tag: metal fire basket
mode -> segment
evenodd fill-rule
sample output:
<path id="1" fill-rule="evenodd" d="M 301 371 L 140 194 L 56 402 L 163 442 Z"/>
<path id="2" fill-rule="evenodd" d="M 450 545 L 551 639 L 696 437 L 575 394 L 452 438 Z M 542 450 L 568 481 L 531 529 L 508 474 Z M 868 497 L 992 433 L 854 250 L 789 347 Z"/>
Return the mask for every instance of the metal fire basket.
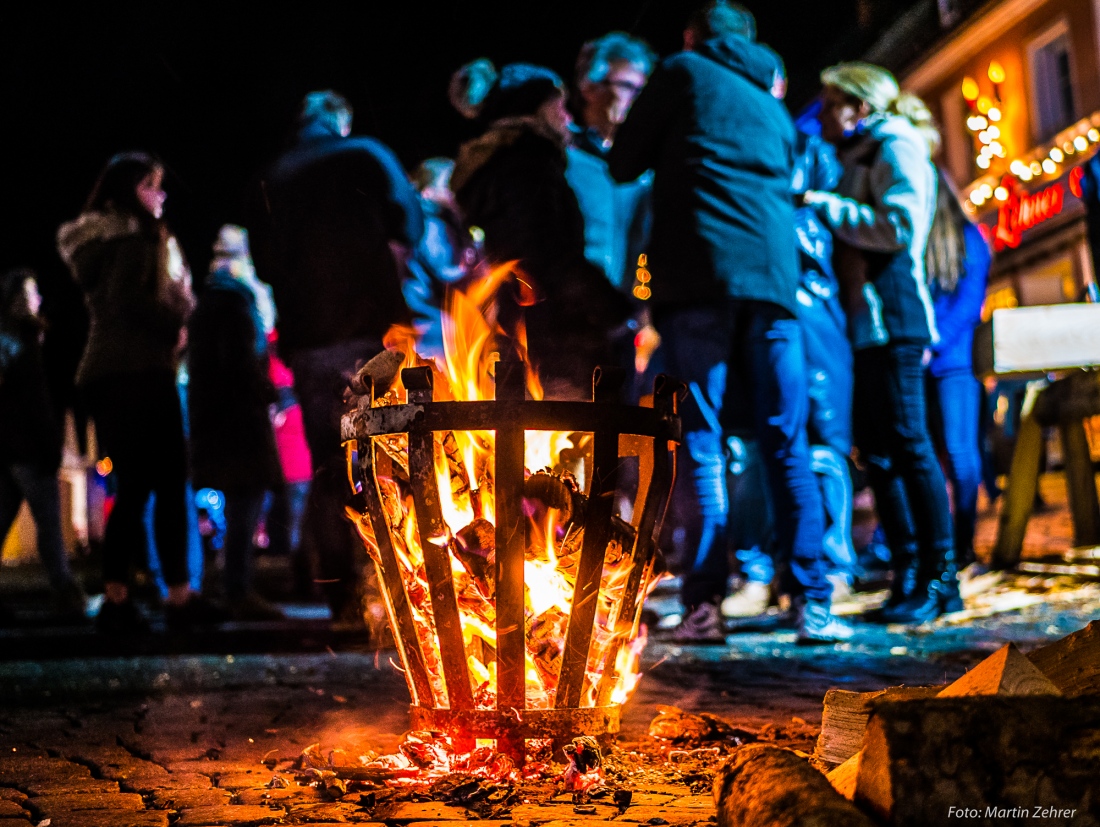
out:
<path id="1" fill-rule="evenodd" d="M 352 501 L 372 527 L 378 551 L 373 555 L 412 699 L 412 727 L 451 735 L 457 749 L 474 747 L 475 739 L 494 739 L 499 750 L 523 762 L 526 739 L 550 739 L 557 745 L 579 735 L 603 736 L 619 731 L 621 706 L 612 701 L 619 648 L 637 635 L 645 591 L 655 566 L 656 533 L 668 503 L 675 467 L 675 448 L 681 437 L 677 406 L 684 386 L 664 375 L 656 379 L 652 409 L 618 403 L 625 372 L 619 369 L 596 368 L 591 402 L 525 400 L 524 364 L 501 360 L 497 363 L 494 401 L 434 401 L 431 367 L 406 368 L 401 375 L 408 403 L 371 407 L 372 400 L 387 390 L 369 387 L 356 410 L 343 417 L 342 426 L 354 488 L 362 490 Z M 525 683 L 525 572 L 524 459 L 525 431 L 591 432 L 593 445 L 584 470 L 588 488 L 583 537 L 553 709 L 527 709 Z M 433 461 L 435 432 L 495 431 L 494 484 L 495 501 L 496 665 L 496 709 L 477 708 L 469 672 L 449 551 L 438 539 L 447 534 Z M 406 583 L 402 576 L 376 472 L 382 452 L 375 438 L 405 434 L 408 439 L 408 471 L 436 632 L 435 641 L 418 638 Z M 615 626 L 616 636 L 602 664 L 602 677 L 584 693 L 605 552 L 614 529 L 625 522 L 616 514 L 620 467 L 637 468 L 634 501 L 623 551 L 632 558 Z M 441 664 L 447 697 L 434 697 L 427 664 Z M 426 653 L 423 648 L 437 643 L 439 651 Z M 582 707 L 582 695 L 596 704 Z"/>

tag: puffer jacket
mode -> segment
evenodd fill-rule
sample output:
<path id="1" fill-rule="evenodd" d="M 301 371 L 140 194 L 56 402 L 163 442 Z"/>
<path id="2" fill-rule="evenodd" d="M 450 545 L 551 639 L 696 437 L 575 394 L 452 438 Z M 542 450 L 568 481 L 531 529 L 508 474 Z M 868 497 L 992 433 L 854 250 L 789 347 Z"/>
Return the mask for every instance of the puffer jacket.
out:
<path id="1" fill-rule="evenodd" d="M 144 229 L 136 217 L 113 212 L 87 212 L 59 228 L 58 251 L 83 289 L 90 318 L 88 340 L 75 379 L 81 387 L 104 377 L 161 370 L 174 373 L 177 367 L 180 333 L 193 306 L 189 274 L 175 239 L 159 230 Z"/>
<path id="2" fill-rule="evenodd" d="M 930 344 L 937 339 L 932 302 L 926 284 L 924 254 L 935 208 L 937 183 L 925 140 L 906 118 L 893 115 L 877 115 L 869 119 L 862 131 L 839 148 L 839 157 L 844 170 L 835 193 L 816 191 L 806 193 L 806 200 L 838 240 L 866 254 L 868 280 L 873 284 L 883 304 L 882 312 L 890 340 Z"/>

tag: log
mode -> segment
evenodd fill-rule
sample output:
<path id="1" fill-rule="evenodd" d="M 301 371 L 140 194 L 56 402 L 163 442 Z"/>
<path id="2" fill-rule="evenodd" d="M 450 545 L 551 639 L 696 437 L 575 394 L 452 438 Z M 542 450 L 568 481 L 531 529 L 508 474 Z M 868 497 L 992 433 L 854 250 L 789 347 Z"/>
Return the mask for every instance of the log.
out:
<path id="1" fill-rule="evenodd" d="M 862 745 L 863 737 L 874 703 L 879 700 L 898 700 L 933 697 L 942 690 L 944 686 L 920 687 L 899 686 L 871 692 L 855 692 L 847 690 L 830 690 L 825 694 L 821 729 L 815 747 L 814 758 L 832 767 L 842 764 L 858 752 Z"/>
<path id="2" fill-rule="evenodd" d="M 839 793 L 849 800 L 853 800 L 855 796 L 858 775 L 863 756 L 862 749 L 843 763 L 836 767 L 827 774 L 827 779 Z"/>
<path id="3" fill-rule="evenodd" d="M 1060 695 L 1058 688 L 1029 660 L 1010 642 L 940 692 L 938 698 L 984 695 L 1021 696 L 1030 695 Z"/>
<path id="4" fill-rule="evenodd" d="M 1100 621 L 1092 621 L 1088 626 L 1046 646 L 1033 651 L 1026 656 L 1066 697 L 1075 697 L 1100 694 Z"/>
<path id="5" fill-rule="evenodd" d="M 869 724 L 857 779 L 855 801 L 894 827 L 922 827 L 962 819 L 968 824 L 1040 823 L 1097 823 L 1100 819 L 1100 798 L 1092 794 L 1100 785 L 1100 697 L 1069 698 L 1031 695 L 1023 696 L 938 697 L 934 699 L 878 702 Z"/>
<path id="6" fill-rule="evenodd" d="M 740 749 L 716 772 L 713 788 L 719 827 L 873 827 L 873 822 L 850 802 L 834 790 L 825 777 L 805 760 L 791 751 L 771 746 L 755 744 Z"/>

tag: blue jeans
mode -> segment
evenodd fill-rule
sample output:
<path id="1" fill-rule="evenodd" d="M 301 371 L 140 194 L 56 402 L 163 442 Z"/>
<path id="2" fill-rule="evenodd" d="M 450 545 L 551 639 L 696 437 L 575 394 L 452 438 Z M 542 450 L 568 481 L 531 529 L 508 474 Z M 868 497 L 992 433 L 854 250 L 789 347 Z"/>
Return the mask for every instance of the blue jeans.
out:
<path id="1" fill-rule="evenodd" d="M 681 409 L 684 433 L 684 481 L 691 484 L 697 507 L 674 518 L 682 520 L 697 551 L 686 568 L 682 598 L 687 610 L 724 594 L 728 569 L 727 523 L 729 506 L 725 469 L 724 433 L 751 430 L 757 439 L 775 515 L 776 552 L 780 562 L 790 565 L 784 589 L 812 600 L 828 601 L 831 592 L 825 573 L 823 548 L 824 520 L 819 489 L 811 471 L 806 429 L 808 398 L 804 348 L 799 322 L 781 307 L 764 302 L 730 301 L 706 307 L 668 308 L 656 315 L 655 324 L 662 338 L 667 371 L 688 384 L 690 393 Z"/>
<path id="2" fill-rule="evenodd" d="M 926 385 L 929 410 L 929 423 L 934 443 L 946 460 L 947 475 L 952 487 L 954 506 L 954 537 L 956 554 L 962 566 L 974 561 L 973 545 L 976 521 L 978 488 L 982 478 L 981 456 L 978 439 L 981 386 L 970 372 L 963 371 L 936 377 L 929 375 Z"/>
<path id="3" fill-rule="evenodd" d="M 774 577 L 775 567 L 770 551 L 769 537 L 772 530 L 771 506 L 764 483 L 762 470 L 754 443 L 745 443 L 732 436 L 729 442 L 734 454 L 734 460 L 731 464 L 731 541 L 744 578 L 751 582 L 770 583 Z M 811 445 L 810 450 L 810 467 L 820 488 L 827 526 L 823 539 L 828 574 L 841 574 L 851 586 L 855 578 L 857 563 L 851 537 L 851 527 L 853 492 L 851 478 L 846 460 L 832 448 L 822 445 Z M 737 453 L 747 458 L 744 462 L 737 462 Z"/>
<path id="4" fill-rule="evenodd" d="M 57 590 L 75 582 L 68 562 L 62 536 L 60 495 L 57 471 L 44 471 L 34 465 L 24 464 L 0 465 L 0 546 L 5 540 L 23 501 L 27 502 L 36 527 L 38 555 L 46 570 L 52 587 Z"/>

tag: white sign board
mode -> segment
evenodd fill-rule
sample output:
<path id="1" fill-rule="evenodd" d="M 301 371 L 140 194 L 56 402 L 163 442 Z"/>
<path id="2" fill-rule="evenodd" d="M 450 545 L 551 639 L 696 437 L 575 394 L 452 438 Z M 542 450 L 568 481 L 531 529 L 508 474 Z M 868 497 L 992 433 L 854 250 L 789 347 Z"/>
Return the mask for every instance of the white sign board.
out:
<path id="1" fill-rule="evenodd" d="M 993 312 L 992 329 L 993 373 L 998 374 L 1029 372 L 1045 372 L 1060 369 L 1095 366 L 1100 365 L 1100 304 L 1074 303 L 1056 305 L 998 309 Z"/>

